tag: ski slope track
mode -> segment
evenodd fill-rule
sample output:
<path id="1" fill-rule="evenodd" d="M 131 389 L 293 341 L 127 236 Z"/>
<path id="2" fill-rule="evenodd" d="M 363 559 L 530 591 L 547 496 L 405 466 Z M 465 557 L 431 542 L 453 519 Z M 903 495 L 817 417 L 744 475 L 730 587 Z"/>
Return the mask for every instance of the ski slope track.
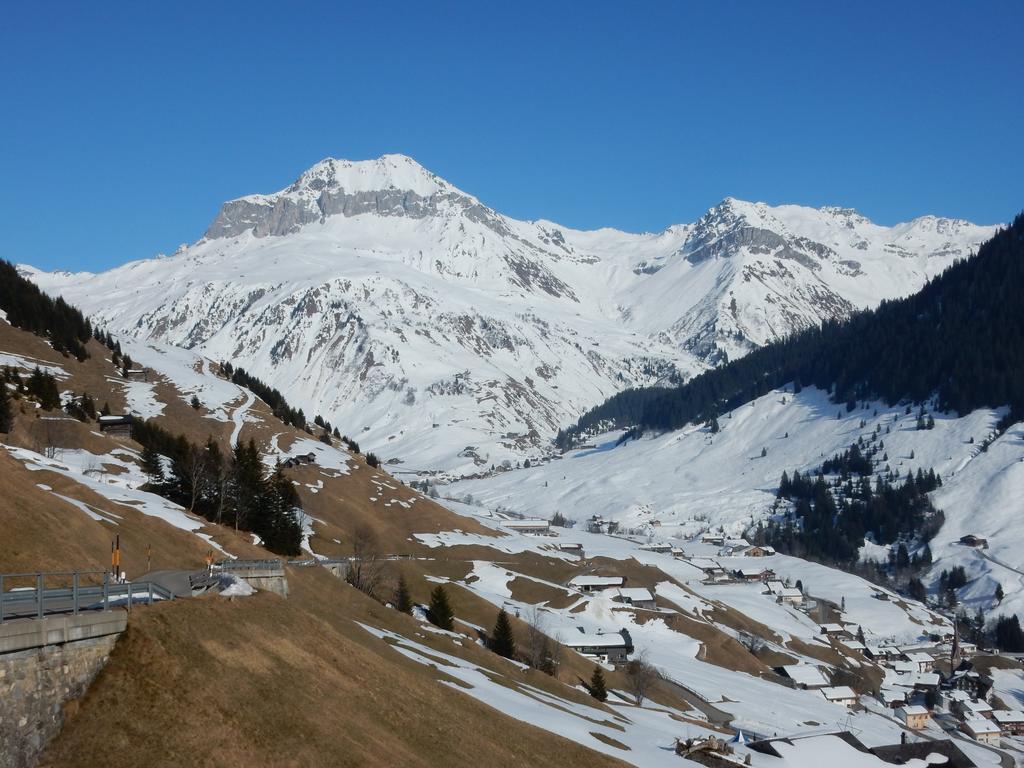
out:
<path id="1" fill-rule="evenodd" d="M 318 413 L 401 471 L 429 471 L 464 477 L 546 454 L 556 430 L 623 388 L 679 381 L 793 331 L 913 292 L 956 259 L 969 256 L 995 228 L 928 216 L 891 227 L 878 226 L 850 209 L 768 205 L 727 198 L 693 224 L 676 224 L 660 232 L 636 234 L 609 229 L 578 231 L 547 221 L 519 221 L 502 215 L 402 155 L 389 155 L 370 161 L 323 160 L 278 193 L 245 197 L 225 203 L 202 239 L 167 256 L 137 261 L 100 274 L 45 273 L 22 267 L 44 290 L 62 295 L 108 328 L 147 342 L 165 342 L 192 349 L 214 360 L 229 358 L 280 391 L 307 413 Z"/>

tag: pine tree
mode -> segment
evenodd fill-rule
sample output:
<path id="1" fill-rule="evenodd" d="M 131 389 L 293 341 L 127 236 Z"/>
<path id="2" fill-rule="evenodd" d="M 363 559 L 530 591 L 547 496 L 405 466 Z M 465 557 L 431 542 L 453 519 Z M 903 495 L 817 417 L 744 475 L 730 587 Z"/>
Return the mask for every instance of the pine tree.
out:
<path id="1" fill-rule="evenodd" d="M 450 631 L 453 629 L 454 614 L 447 595 L 446 591 L 442 585 L 438 585 L 431 593 L 428 611 L 428 618 L 434 625 L 442 629 Z"/>
<path id="2" fill-rule="evenodd" d="M 0 382 L 0 432 L 9 433 L 12 427 L 13 421 L 13 416 L 6 383 Z"/>
<path id="3" fill-rule="evenodd" d="M 608 697 L 603 671 L 599 665 L 595 665 L 588 688 L 591 696 L 599 701 L 604 702 Z"/>
<path id="4" fill-rule="evenodd" d="M 149 446 L 145 446 L 141 454 L 140 461 L 142 470 L 147 476 L 150 484 L 156 486 L 162 485 L 165 481 L 165 477 L 162 458 L 155 448 Z"/>
<path id="5" fill-rule="evenodd" d="M 997 603 L 1001 603 L 1004 597 L 1004 592 L 1001 583 L 997 583 L 995 590 L 994 596 Z"/>
<path id="6" fill-rule="evenodd" d="M 490 645 L 491 650 L 497 654 L 506 658 L 512 658 L 515 653 L 515 643 L 514 636 L 508 615 L 504 609 L 500 609 L 497 615 L 496 622 L 492 634 Z"/>
<path id="7" fill-rule="evenodd" d="M 392 601 L 394 608 L 400 612 L 410 614 L 412 610 L 413 604 L 404 576 L 400 575 Z"/>
<path id="8" fill-rule="evenodd" d="M 199 410 L 201 406 L 201 403 L 197 395 L 194 394 L 191 399 L 190 404 L 193 409 Z"/>

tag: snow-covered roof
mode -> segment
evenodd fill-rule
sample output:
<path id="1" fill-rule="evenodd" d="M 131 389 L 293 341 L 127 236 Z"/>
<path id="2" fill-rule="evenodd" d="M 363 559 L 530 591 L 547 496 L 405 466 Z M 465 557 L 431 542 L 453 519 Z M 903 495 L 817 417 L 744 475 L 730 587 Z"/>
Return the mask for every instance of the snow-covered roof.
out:
<path id="1" fill-rule="evenodd" d="M 993 721 L 983 718 L 973 718 L 965 721 L 964 725 L 972 734 L 995 733 L 1001 733 L 1001 728 Z"/>
<path id="2" fill-rule="evenodd" d="M 921 652 L 909 652 L 904 654 L 910 662 L 919 663 L 925 663 L 929 664 L 934 663 L 935 659 L 929 654 Z"/>
<path id="3" fill-rule="evenodd" d="M 518 529 L 549 528 L 550 524 L 548 520 L 537 519 L 535 520 L 509 520 L 502 522 L 502 526 L 507 528 Z"/>
<path id="4" fill-rule="evenodd" d="M 928 715 L 929 711 L 924 706 L 918 705 L 908 705 L 901 708 L 901 710 L 905 716 L 913 716 Z"/>
<path id="5" fill-rule="evenodd" d="M 993 717 L 999 724 L 1013 724 L 1024 723 L 1024 712 L 1013 710 L 996 710 L 991 713 Z"/>
<path id="6" fill-rule="evenodd" d="M 692 565 L 702 570 L 724 570 L 719 562 L 710 558 L 695 557 L 690 559 L 688 562 Z"/>
<path id="7" fill-rule="evenodd" d="M 601 586 L 606 587 L 621 586 L 624 582 L 624 578 L 620 576 L 609 576 L 581 575 L 573 578 L 568 584 L 578 586 Z"/>
<path id="8" fill-rule="evenodd" d="M 610 648 L 627 646 L 628 644 L 624 637 L 619 633 L 579 633 L 581 634 L 571 635 L 563 642 L 566 646 L 574 648 L 587 647 L 606 647 Z"/>
<path id="9" fill-rule="evenodd" d="M 630 588 L 619 588 L 618 595 L 622 598 L 634 602 L 654 601 L 655 598 L 647 588 L 636 587 Z"/>
<path id="10" fill-rule="evenodd" d="M 820 625 L 820 630 L 827 634 L 835 633 L 839 633 L 845 631 L 842 626 L 836 623 L 825 623 Z"/>
<path id="11" fill-rule="evenodd" d="M 849 686 L 835 686 L 821 688 L 821 692 L 825 698 L 831 701 L 851 699 L 856 699 L 857 695 Z"/>
<path id="12" fill-rule="evenodd" d="M 788 677 L 799 685 L 827 687 L 828 681 L 822 673 L 820 669 L 811 664 L 796 664 L 794 665 L 787 665 L 783 667 Z"/>

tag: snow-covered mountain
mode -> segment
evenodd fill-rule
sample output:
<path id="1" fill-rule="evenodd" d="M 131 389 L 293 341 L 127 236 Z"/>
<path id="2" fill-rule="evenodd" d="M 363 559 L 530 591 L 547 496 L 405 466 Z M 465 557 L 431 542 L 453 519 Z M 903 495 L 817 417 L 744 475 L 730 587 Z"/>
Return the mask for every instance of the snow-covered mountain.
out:
<path id="1" fill-rule="evenodd" d="M 166 257 L 137 261 L 100 274 L 43 273 L 25 268 L 44 289 L 62 295 L 114 331 L 191 348 L 215 358 L 230 358 L 278 389 L 308 413 L 318 413 L 401 469 L 437 469 L 462 475 L 540 454 L 558 428 L 624 387 L 679 380 L 795 330 L 914 291 L 957 258 L 967 257 L 995 228 L 927 216 L 887 229 L 848 209 L 757 205 L 728 198 L 692 224 L 675 225 L 659 233 L 632 234 L 610 229 L 579 232 L 548 221 L 521 222 L 502 215 L 402 155 L 387 155 L 372 161 L 323 160 L 282 191 L 226 202 L 201 240 Z"/>

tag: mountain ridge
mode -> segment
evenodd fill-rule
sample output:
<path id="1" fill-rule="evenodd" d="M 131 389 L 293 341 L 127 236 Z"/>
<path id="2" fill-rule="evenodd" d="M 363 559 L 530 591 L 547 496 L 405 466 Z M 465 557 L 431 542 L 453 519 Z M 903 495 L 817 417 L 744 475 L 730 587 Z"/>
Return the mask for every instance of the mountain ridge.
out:
<path id="1" fill-rule="evenodd" d="M 40 286 L 84 308 L 98 324 L 144 339 L 176 344 L 239 363 L 309 412 L 319 413 L 403 468 L 465 475 L 550 454 L 550 442 L 557 430 L 609 396 L 628 387 L 675 383 L 796 331 L 914 291 L 955 259 L 968 256 L 992 229 L 950 219 L 924 218 L 886 229 L 847 209 L 773 206 L 727 198 L 694 223 L 673 225 L 658 233 L 633 234 L 612 229 L 576 230 L 542 219 L 530 222 L 506 217 L 402 155 L 389 155 L 369 161 L 322 160 L 277 193 L 238 198 L 223 205 L 203 238 L 165 258 L 140 260 L 96 275 L 48 273 L 22 267 Z"/>

